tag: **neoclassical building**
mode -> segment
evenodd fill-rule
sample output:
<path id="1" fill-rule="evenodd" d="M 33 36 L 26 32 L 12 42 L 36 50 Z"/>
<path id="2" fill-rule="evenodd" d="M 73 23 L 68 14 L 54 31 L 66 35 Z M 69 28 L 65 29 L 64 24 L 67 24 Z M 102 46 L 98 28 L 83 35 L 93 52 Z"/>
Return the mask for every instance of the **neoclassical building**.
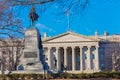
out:
<path id="1" fill-rule="evenodd" d="M 75 33 L 71 31 L 68 31 L 64 33 L 56 36 L 50 37 L 45 33 L 44 32 L 44 36 L 42 38 L 43 51 L 45 56 L 45 61 L 47 64 L 50 70 L 54 72 L 55 71 L 66 71 L 70 73 L 90 73 L 94 72 L 105 71 L 120 70 L 120 35 L 116 34 L 114 35 L 110 35 L 106 32 L 104 32 L 104 35 L 98 35 L 97 31 L 96 33 L 95 31 L 95 35 L 91 36 L 87 36 Z M 0 66 L 3 65 L 4 71 L 11 70 L 16 70 L 17 67 L 15 66 L 18 66 L 20 61 L 20 57 L 23 53 L 24 48 L 25 50 L 25 39 L 20 39 L 22 40 L 11 41 L 13 40 L 9 40 L 5 41 L 9 43 L 5 44 L 0 42 L 0 61 L 4 58 L 3 63 L 0 62 Z"/>
<path id="2" fill-rule="evenodd" d="M 103 36 L 98 36 L 97 32 L 96 31 L 94 36 L 86 36 L 69 31 L 68 31 L 65 33 L 61 34 L 54 37 L 47 37 L 47 35 L 45 32 L 43 40 L 44 53 L 46 58 L 46 62 L 48 63 L 50 69 L 53 70 L 63 70 L 63 69 L 67 71 L 68 72 L 80 73 L 82 72 L 89 73 L 103 71 L 109 71 L 113 70 L 113 54 L 115 55 L 119 55 L 119 60 L 120 58 L 120 54 L 119 50 L 120 46 L 120 35 L 112 35 L 110 36 L 106 31 Z M 119 68 L 120 66 L 120 65 L 118 66 Z"/>

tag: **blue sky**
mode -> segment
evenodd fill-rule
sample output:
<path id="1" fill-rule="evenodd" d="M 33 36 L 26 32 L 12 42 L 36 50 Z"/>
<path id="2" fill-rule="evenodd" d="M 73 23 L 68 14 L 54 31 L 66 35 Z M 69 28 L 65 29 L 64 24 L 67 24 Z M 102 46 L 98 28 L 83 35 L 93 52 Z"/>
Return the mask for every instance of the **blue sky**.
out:
<path id="1" fill-rule="evenodd" d="M 90 0 L 89 4 L 88 5 L 84 11 L 80 14 L 78 15 L 74 15 L 70 21 L 70 27 L 71 31 L 81 34 L 86 35 L 94 35 L 94 32 L 97 31 L 99 35 L 103 35 L 104 31 L 110 32 L 108 33 L 111 34 L 120 34 L 120 2 L 119 0 Z M 51 13 L 56 12 L 56 6 L 52 6 L 43 13 L 41 14 L 38 13 L 40 12 L 37 12 L 39 15 L 40 16 L 39 19 L 36 24 L 36 27 L 39 28 L 41 34 L 42 36 L 44 32 L 48 32 L 46 33 L 50 36 L 53 36 L 66 32 L 68 28 L 67 21 L 67 17 L 66 15 L 62 15 L 62 18 L 61 15 L 54 15 Z M 28 15 L 29 11 L 26 11 L 24 8 L 23 11 L 24 12 L 21 16 L 21 17 L 23 20 L 23 24 L 26 28 L 27 27 L 29 26 L 29 22 Z"/>

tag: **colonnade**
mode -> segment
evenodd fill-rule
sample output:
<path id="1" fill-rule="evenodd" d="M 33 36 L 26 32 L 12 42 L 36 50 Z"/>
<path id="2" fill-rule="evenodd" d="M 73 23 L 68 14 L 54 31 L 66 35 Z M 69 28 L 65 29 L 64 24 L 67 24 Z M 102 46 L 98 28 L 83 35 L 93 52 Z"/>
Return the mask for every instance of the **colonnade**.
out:
<path id="1" fill-rule="evenodd" d="M 47 59 L 48 61 L 47 62 L 49 66 L 50 69 L 54 69 L 53 64 L 54 60 L 53 57 L 52 59 L 53 55 L 52 56 L 53 52 L 55 53 L 56 63 L 56 68 L 57 70 L 61 70 L 61 66 L 63 63 L 64 68 L 68 67 L 67 68 L 70 66 L 70 59 L 71 61 L 71 69 L 65 69 L 67 70 L 76 71 L 78 70 L 83 72 L 84 71 L 90 71 L 94 69 L 95 71 L 99 70 L 99 55 L 98 48 L 100 47 L 96 46 L 73 46 L 69 47 L 65 46 L 67 47 L 46 47 L 47 49 L 47 53 L 48 59 Z M 79 67 L 81 68 L 77 69 L 77 65 L 75 64 L 77 64 L 77 60 L 79 61 L 78 64 L 79 62 Z M 61 53 L 61 49 L 59 48 L 62 48 L 63 52 L 64 53 Z M 63 59 L 65 60 L 60 60 L 62 59 L 61 56 L 65 57 Z M 54 49 L 54 50 L 52 53 L 52 49 Z M 76 50 L 77 47 L 77 52 Z M 65 62 L 60 62 L 63 61 Z M 70 56 L 72 57 L 69 57 Z"/>

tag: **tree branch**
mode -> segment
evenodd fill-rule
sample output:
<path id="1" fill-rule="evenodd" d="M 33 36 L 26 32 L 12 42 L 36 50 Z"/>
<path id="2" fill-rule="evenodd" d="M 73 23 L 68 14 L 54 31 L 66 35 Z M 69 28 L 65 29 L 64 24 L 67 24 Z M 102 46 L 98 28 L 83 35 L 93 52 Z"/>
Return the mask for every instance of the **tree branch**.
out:
<path id="1" fill-rule="evenodd" d="M 20 5 L 30 5 L 39 4 L 43 4 L 55 1 L 56 0 L 44 0 L 39 2 L 39 1 L 34 2 L 36 1 L 31 2 L 29 1 L 30 2 L 26 1 L 22 1 L 14 0 L 17 2 L 13 4 L 13 6 Z"/>

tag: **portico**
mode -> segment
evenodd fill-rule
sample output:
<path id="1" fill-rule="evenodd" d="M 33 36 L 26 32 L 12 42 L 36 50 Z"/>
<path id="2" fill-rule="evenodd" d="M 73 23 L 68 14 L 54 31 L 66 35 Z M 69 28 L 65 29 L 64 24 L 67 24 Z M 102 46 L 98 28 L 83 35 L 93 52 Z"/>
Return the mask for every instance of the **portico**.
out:
<path id="1" fill-rule="evenodd" d="M 89 73 L 94 72 L 98 72 L 100 70 L 99 67 L 99 56 L 98 58 L 99 54 L 98 50 L 99 48 L 98 41 L 93 39 L 88 38 L 84 36 L 76 34 L 76 33 L 71 32 L 67 32 L 67 33 L 62 34 L 47 40 L 43 42 L 44 51 L 46 56 L 46 62 L 48 63 L 49 69 L 54 70 L 64 70 L 65 67 L 66 69 L 66 71 L 71 72 L 76 72 L 74 73 L 80 72 L 78 73 L 82 72 L 86 72 Z"/>

